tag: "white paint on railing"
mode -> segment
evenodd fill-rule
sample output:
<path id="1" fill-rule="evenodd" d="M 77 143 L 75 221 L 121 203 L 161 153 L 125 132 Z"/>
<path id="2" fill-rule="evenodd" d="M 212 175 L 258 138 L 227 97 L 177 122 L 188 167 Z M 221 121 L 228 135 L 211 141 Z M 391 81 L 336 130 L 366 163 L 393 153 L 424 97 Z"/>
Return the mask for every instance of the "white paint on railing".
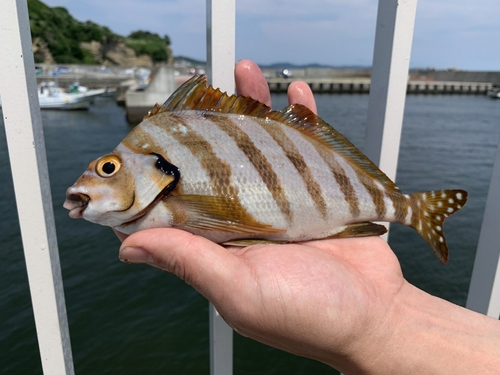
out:
<path id="1" fill-rule="evenodd" d="M 487 315 L 500 320 L 500 222 L 499 218 L 500 210 L 500 138 L 499 140 L 498 147 L 488 194 L 486 204 L 472 275 L 469 290 L 466 307 L 470 309 Z"/>
<path id="2" fill-rule="evenodd" d="M 234 77 L 235 51 L 235 0 L 207 0 L 207 72 L 209 80 L 213 85 L 230 94 L 234 93 L 235 82 Z M 210 375 L 231 375 L 233 371 L 233 331 L 224 321 L 213 305 L 211 303 L 209 308 L 210 336 Z"/>
<path id="3" fill-rule="evenodd" d="M 44 374 L 67 375 L 74 374 L 57 243 L 41 118 L 38 99 L 27 4 L 25 0 L 4 0 L 1 7 L 0 18 L 0 43 L 2 54 L 0 61 L 0 93 L 13 179 L 32 302 L 43 370 Z"/>
<path id="4" fill-rule="evenodd" d="M 370 91 L 364 152 L 390 179 L 395 180 L 397 167 L 406 94 L 410 58 L 416 10 L 417 0 L 379 0 L 378 9 Z M 387 239 L 388 233 L 383 237 Z"/>

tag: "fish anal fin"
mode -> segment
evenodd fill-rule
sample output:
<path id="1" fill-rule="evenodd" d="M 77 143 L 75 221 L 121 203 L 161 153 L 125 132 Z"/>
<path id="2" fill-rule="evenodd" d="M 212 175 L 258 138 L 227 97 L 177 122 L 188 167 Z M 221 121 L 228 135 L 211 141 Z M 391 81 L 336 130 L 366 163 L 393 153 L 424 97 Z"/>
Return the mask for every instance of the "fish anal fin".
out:
<path id="1" fill-rule="evenodd" d="M 360 223 L 348 224 L 342 231 L 333 235 L 322 238 L 317 240 L 329 239 L 346 238 L 358 237 L 379 236 L 387 232 L 387 228 L 383 225 L 378 224 L 371 222 L 362 222 Z M 247 239 L 236 239 L 225 242 L 224 245 L 241 246 L 248 246 L 258 244 L 285 244 L 290 242 L 288 241 L 279 241 L 254 238 Z M 306 241 L 312 241 L 312 239 Z"/>
<path id="2" fill-rule="evenodd" d="M 428 243 L 438 258 L 445 264 L 448 262 L 448 249 L 444 234 L 444 223 L 445 219 L 459 210 L 466 204 L 468 193 L 463 190 L 440 190 L 427 192 L 410 194 L 410 198 L 412 201 L 412 207 L 418 207 L 418 215 L 413 215 L 411 225 Z"/>
<path id="3" fill-rule="evenodd" d="M 275 245 L 289 243 L 286 241 L 280 241 L 268 240 L 255 238 L 250 238 L 248 239 L 237 239 L 224 242 L 223 245 L 234 246 L 241 246 L 243 247 L 260 244 L 266 245 L 270 245 L 275 244 Z"/>
<path id="4" fill-rule="evenodd" d="M 387 228 L 383 225 L 378 224 L 371 222 L 363 222 L 359 223 L 348 224 L 342 231 L 331 236 L 325 237 L 330 239 L 335 238 L 347 238 L 356 237 L 379 236 L 384 234 L 387 232 Z"/>
<path id="5" fill-rule="evenodd" d="M 273 226 L 255 220 L 241 205 L 237 200 L 229 198 L 215 196 L 193 195 L 183 195 L 179 196 L 171 196 L 166 199 L 176 206 L 176 210 L 181 210 L 183 219 L 178 225 L 179 227 L 226 232 L 249 234 L 253 235 L 258 234 L 265 235 L 285 232 L 285 229 L 274 228 Z"/>

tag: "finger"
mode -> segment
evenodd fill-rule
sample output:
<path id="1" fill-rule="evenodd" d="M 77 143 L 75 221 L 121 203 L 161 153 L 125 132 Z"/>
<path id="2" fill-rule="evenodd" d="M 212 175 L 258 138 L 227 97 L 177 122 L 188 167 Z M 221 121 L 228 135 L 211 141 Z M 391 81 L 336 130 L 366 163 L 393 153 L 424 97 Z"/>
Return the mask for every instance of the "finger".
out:
<path id="1" fill-rule="evenodd" d="M 313 112 L 317 115 L 317 109 L 314 97 L 312 92 L 308 84 L 302 81 L 293 82 L 289 85 L 288 92 L 288 99 L 290 104 L 301 104 L 309 108 Z"/>
<path id="2" fill-rule="evenodd" d="M 181 278 L 194 287 L 207 298 L 211 300 L 216 299 L 224 288 L 233 278 L 232 272 L 236 269 L 237 258 L 232 254 L 222 247 L 204 238 L 180 230 L 168 228 L 157 228 L 137 232 L 126 239 L 122 244 L 119 255 L 120 260 L 130 263 L 145 263 L 170 272 Z"/>
<path id="3" fill-rule="evenodd" d="M 265 104 L 271 108 L 271 98 L 268 84 L 261 70 L 253 61 L 247 60 L 240 60 L 235 67 L 235 79 L 238 95 L 248 96 Z"/>

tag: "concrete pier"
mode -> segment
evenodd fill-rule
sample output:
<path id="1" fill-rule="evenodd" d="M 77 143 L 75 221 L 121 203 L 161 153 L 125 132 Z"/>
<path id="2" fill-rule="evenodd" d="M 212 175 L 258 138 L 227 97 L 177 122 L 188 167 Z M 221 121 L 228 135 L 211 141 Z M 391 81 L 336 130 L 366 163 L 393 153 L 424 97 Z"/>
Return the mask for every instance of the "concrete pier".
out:
<path id="1" fill-rule="evenodd" d="M 442 81 L 409 81 L 407 87 L 407 93 L 412 94 L 464 94 L 468 95 L 472 94 L 485 95 L 493 88 L 493 84 L 488 82 L 464 82 Z"/>
<path id="2" fill-rule="evenodd" d="M 135 90 L 131 88 L 126 92 L 125 101 L 127 121 L 131 123 L 139 123 L 147 112 L 152 109 L 156 103 L 162 105 L 176 89 L 174 70 L 173 66 L 161 65 L 153 72 L 150 83 L 144 90 Z"/>
<path id="3" fill-rule="evenodd" d="M 485 95 L 493 88 L 493 84 L 489 82 L 461 82 L 439 81 L 419 81 L 409 80 L 407 86 L 407 94 L 472 94 Z M 312 79 L 304 78 L 300 78 L 309 85 L 314 93 L 365 94 L 369 93 L 371 83 L 369 78 L 328 78 L 320 79 L 316 78 Z M 295 79 L 277 78 L 268 78 L 268 84 L 271 92 L 276 93 L 285 93 L 289 85 Z"/>
<path id="4" fill-rule="evenodd" d="M 306 79 L 301 79 L 306 82 L 311 88 L 314 93 L 368 93 L 370 86 L 370 79 L 364 79 L 362 78 L 358 79 L 354 78 L 350 79 L 332 79 L 328 78 L 322 79 Z M 295 79 L 273 78 L 268 78 L 268 84 L 271 92 L 276 93 L 283 93 L 287 92 L 288 87 Z"/>

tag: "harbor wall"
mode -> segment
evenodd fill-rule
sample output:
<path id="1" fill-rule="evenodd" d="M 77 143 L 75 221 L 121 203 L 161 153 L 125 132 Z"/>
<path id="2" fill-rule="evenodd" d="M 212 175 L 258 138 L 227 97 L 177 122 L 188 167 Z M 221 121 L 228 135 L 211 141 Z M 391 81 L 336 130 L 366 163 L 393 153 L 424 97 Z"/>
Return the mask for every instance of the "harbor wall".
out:
<path id="1" fill-rule="evenodd" d="M 146 113 L 153 108 L 154 104 L 163 104 L 175 90 L 176 86 L 173 66 L 165 65 L 159 66 L 153 71 L 149 85 L 145 89 L 137 90 L 129 89 L 125 94 L 125 98 L 126 116 L 129 123 L 136 123 L 140 122 Z"/>
<path id="2" fill-rule="evenodd" d="M 451 69 L 447 70 L 425 69 L 411 69 L 409 73 L 410 80 L 421 81 L 438 81 L 461 82 L 488 82 L 500 87 L 500 71 L 470 71 Z M 328 68 L 308 68 L 306 69 L 288 69 L 292 74 L 292 79 L 322 79 L 355 78 L 371 78 L 371 69 Z M 283 69 L 262 69 L 265 77 L 269 79 L 273 78 L 277 78 L 277 74 L 282 72 Z"/>
<path id="3" fill-rule="evenodd" d="M 407 84 L 407 94 L 469 94 L 486 95 L 493 87 L 492 83 L 488 82 L 469 82 L 451 81 L 409 80 Z M 306 82 L 314 93 L 328 93 L 351 94 L 365 94 L 369 93 L 371 83 L 370 79 L 356 78 L 351 78 L 309 79 L 305 78 L 301 80 Z M 276 78 L 268 78 L 268 84 L 271 92 L 276 93 L 283 93 L 287 91 L 289 84 L 295 79 Z"/>
<path id="4" fill-rule="evenodd" d="M 410 78 L 438 81 L 470 82 L 489 82 L 496 86 L 500 86 L 500 71 L 478 71 L 448 70 L 415 69 L 410 71 Z"/>

